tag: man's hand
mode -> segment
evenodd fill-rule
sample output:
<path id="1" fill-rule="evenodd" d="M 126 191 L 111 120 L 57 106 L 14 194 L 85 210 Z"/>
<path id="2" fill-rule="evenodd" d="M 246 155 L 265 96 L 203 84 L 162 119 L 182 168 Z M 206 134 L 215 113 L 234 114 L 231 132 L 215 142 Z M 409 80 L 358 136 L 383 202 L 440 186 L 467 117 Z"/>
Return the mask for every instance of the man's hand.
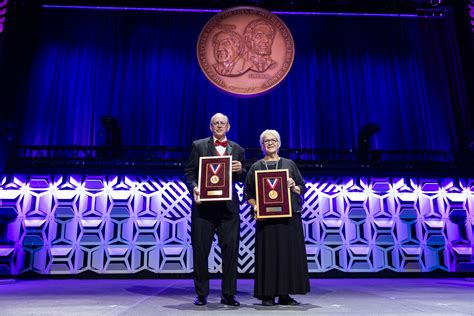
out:
<path id="1" fill-rule="evenodd" d="M 241 172 L 242 168 L 242 165 L 240 161 L 236 160 L 232 160 L 232 172 Z"/>
<path id="2" fill-rule="evenodd" d="M 199 205 L 200 203 L 201 205 L 200 196 L 200 192 L 198 188 L 196 187 L 194 187 L 193 191 L 193 195 L 195 203 Z"/>

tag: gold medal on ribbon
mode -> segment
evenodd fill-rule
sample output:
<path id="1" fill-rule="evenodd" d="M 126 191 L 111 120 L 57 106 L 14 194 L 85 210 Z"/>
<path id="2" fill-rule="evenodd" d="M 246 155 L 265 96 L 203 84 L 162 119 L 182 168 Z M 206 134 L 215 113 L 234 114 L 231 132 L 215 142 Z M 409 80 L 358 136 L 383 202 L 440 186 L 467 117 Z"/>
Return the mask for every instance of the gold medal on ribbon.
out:
<path id="1" fill-rule="evenodd" d="M 279 196 L 278 195 L 277 191 L 273 190 L 272 189 L 269 193 L 269 195 L 268 195 L 270 199 L 274 200 L 275 199 Z"/>
<path id="2" fill-rule="evenodd" d="M 211 176 L 210 181 L 212 184 L 216 184 L 219 183 L 220 179 L 217 175 L 222 166 L 222 164 L 210 164 L 211 171 L 213 175 Z"/>
<path id="3" fill-rule="evenodd" d="M 210 179 L 210 182 L 213 184 L 217 184 L 219 181 L 220 180 L 218 176 L 217 175 L 213 175 Z"/>
<path id="4" fill-rule="evenodd" d="M 276 199 L 279 195 L 277 191 L 276 190 L 277 184 L 279 183 L 279 179 L 277 178 L 272 178 L 274 179 L 267 178 L 266 181 L 271 189 L 268 194 L 268 197 L 272 200 Z"/>

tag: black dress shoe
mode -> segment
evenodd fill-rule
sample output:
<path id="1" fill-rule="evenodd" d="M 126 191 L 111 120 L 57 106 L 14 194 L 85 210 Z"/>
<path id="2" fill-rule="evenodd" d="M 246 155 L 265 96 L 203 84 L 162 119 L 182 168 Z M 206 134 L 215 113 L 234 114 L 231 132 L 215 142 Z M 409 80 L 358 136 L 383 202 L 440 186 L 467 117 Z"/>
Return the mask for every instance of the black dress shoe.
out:
<path id="1" fill-rule="evenodd" d="M 201 306 L 206 305 L 207 303 L 207 297 L 205 296 L 197 296 L 194 301 L 194 305 Z"/>
<path id="2" fill-rule="evenodd" d="M 280 296 L 278 302 L 279 305 L 289 305 L 293 306 L 300 305 L 300 303 L 294 299 L 289 296 Z"/>
<path id="3" fill-rule="evenodd" d="M 221 304 L 223 304 L 231 306 L 240 306 L 240 303 L 235 299 L 234 295 L 223 295 L 221 299 Z"/>
<path id="4" fill-rule="evenodd" d="M 273 298 L 264 298 L 266 299 L 262 299 L 262 305 L 265 306 L 274 306 L 275 304 L 275 302 Z"/>

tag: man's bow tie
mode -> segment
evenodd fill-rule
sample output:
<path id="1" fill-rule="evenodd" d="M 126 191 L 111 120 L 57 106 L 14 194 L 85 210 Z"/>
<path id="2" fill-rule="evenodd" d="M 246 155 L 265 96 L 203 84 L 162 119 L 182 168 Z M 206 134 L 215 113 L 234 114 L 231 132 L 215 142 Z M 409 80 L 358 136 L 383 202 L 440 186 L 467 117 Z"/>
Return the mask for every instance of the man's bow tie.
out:
<path id="1" fill-rule="evenodd" d="M 220 146 L 227 147 L 227 141 L 223 141 L 217 140 L 215 142 L 215 146 Z"/>

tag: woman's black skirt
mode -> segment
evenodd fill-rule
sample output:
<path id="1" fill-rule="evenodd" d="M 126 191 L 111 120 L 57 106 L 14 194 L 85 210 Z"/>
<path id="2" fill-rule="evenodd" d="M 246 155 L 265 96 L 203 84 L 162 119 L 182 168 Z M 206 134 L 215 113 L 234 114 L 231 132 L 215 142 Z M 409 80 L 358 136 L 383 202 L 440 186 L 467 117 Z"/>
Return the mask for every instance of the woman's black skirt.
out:
<path id="1" fill-rule="evenodd" d="M 266 297 L 273 297 L 294 294 L 304 294 L 310 291 L 308 268 L 302 223 L 300 213 L 294 213 L 292 218 L 276 219 L 266 219 L 262 221 L 257 221 L 256 232 L 255 271 L 254 296 L 259 299 Z"/>

